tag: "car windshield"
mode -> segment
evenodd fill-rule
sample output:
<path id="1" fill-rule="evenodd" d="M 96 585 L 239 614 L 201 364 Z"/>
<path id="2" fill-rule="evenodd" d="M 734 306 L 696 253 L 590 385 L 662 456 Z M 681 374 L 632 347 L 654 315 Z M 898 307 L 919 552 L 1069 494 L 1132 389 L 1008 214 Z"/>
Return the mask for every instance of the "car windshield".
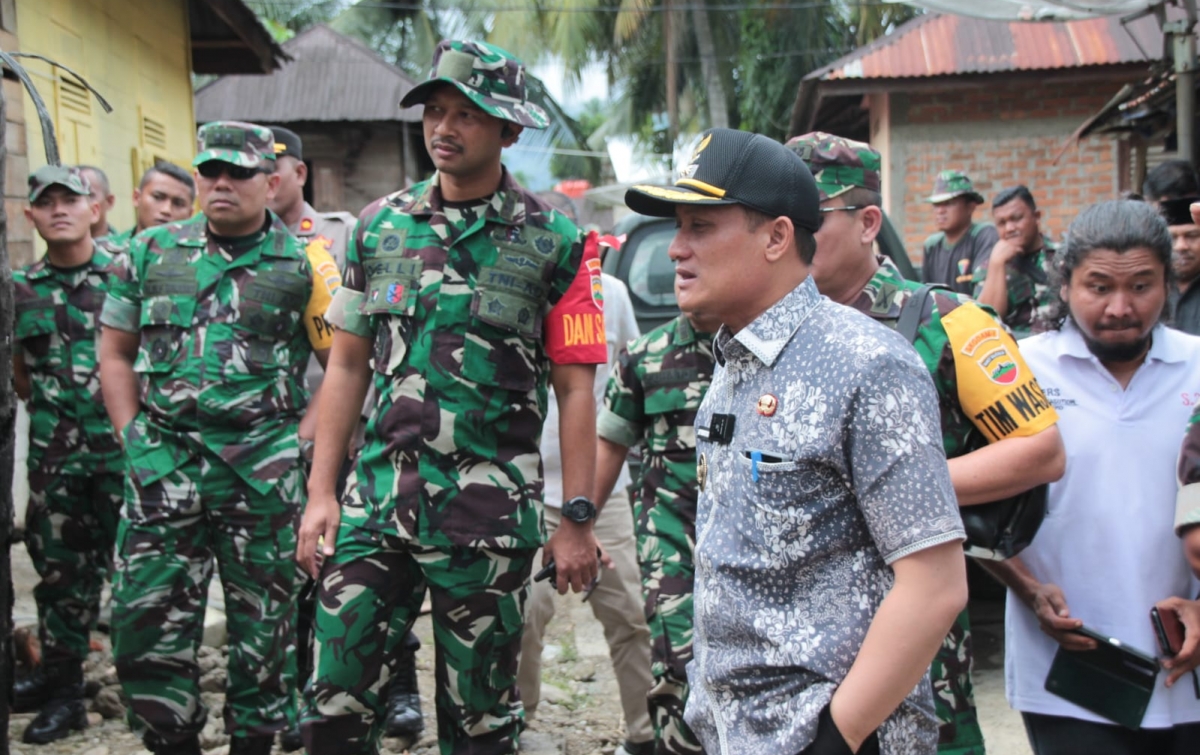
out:
<path id="1" fill-rule="evenodd" d="M 674 265 L 666 252 L 676 232 L 673 224 L 665 224 L 649 232 L 633 250 L 634 256 L 630 263 L 628 285 L 630 292 L 648 306 L 675 306 L 674 279 Z"/>

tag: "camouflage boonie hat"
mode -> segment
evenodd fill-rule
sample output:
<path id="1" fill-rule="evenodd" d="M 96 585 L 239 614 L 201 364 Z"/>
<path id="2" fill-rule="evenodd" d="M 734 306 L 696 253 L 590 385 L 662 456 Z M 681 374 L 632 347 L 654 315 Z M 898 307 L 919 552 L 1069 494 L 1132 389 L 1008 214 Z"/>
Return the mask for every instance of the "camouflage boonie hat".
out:
<path id="1" fill-rule="evenodd" d="M 836 198 L 854 188 L 861 188 L 876 192 L 881 192 L 881 154 L 866 144 L 823 132 L 813 132 L 790 139 L 785 145 L 801 157 L 812 173 L 817 185 L 820 201 Z"/>
<path id="2" fill-rule="evenodd" d="M 935 181 L 933 192 L 925 201 L 935 204 L 945 202 L 960 196 L 966 196 L 974 202 L 981 204 L 985 201 L 982 195 L 975 191 L 971 180 L 965 173 L 955 170 L 945 170 L 939 173 Z"/>
<path id="3" fill-rule="evenodd" d="M 525 126 L 541 129 L 550 125 L 546 113 L 538 106 L 526 100 L 525 73 L 523 64 L 504 49 L 482 42 L 442 40 L 435 50 L 430 78 L 409 91 L 399 103 L 402 108 L 424 103 L 434 88 L 443 83 L 452 84 L 489 115 Z"/>
<path id="4" fill-rule="evenodd" d="M 197 134 L 197 154 L 192 163 L 193 167 L 209 161 L 219 161 L 250 168 L 261 168 L 266 162 L 275 160 L 275 138 L 270 129 L 256 124 L 233 121 L 217 121 L 202 125 Z"/>
<path id="5" fill-rule="evenodd" d="M 90 195 L 90 184 L 79 167 L 46 165 L 29 175 L 28 180 L 29 193 L 28 198 L 31 203 L 36 201 L 41 194 L 52 185 L 59 185 L 76 194 L 86 196 Z"/>

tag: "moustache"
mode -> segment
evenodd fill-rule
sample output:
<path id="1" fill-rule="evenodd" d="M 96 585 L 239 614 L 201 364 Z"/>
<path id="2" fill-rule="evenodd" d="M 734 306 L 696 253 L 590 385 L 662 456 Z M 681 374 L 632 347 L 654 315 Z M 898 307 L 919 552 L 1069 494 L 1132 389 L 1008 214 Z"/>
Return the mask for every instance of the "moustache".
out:
<path id="1" fill-rule="evenodd" d="M 449 139 L 442 138 L 440 139 L 434 139 L 431 146 L 436 147 L 445 147 L 461 153 L 463 149 L 461 145 Z"/>
<path id="2" fill-rule="evenodd" d="M 1140 319 L 1135 319 L 1125 318 L 1127 319 L 1115 320 L 1098 323 L 1095 328 L 1098 332 L 1107 330 L 1112 331 L 1130 329 L 1136 329 L 1140 330 L 1142 326 Z"/>

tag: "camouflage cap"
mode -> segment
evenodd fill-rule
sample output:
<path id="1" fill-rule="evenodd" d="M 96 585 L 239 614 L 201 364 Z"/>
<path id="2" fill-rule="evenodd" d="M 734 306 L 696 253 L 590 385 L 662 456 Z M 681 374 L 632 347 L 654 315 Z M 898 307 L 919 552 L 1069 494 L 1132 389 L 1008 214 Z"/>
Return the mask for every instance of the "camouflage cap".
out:
<path id="1" fill-rule="evenodd" d="M 925 201 L 935 204 L 945 202 L 960 196 L 966 196 L 976 203 L 982 204 L 984 200 L 983 196 L 974 190 L 972 181 L 965 173 L 955 170 L 943 170 L 938 175 L 935 181 L 933 192 Z"/>
<path id="2" fill-rule="evenodd" d="M 785 145 L 801 157 L 812 173 L 818 189 L 820 201 L 835 198 L 855 188 L 861 188 L 876 192 L 881 192 L 881 154 L 864 143 L 822 132 L 812 132 L 790 139 Z"/>
<path id="3" fill-rule="evenodd" d="M 201 126 L 197 134 L 197 154 L 191 165 L 196 166 L 209 161 L 219 161 L 250 168 L 261 168 L 266 162 L 275 160 L 275 137 L 269 128 L 251 123 L 232 121 L 215 121 Z"/>
<path id="4" fill-rule="evenodd" d="M 76 194 L 85 196 L 90 195 L 90 184 L 80 168 L 75 166 L 65 166 L 45 165 L 29 175 L 28 180 L 29 193 L 28 198 L 31 203 L 36 201 L 41 194 L 50 186 L 59 185 Z"/>
<path id="5" fill-rule="evenodd" d="M 503 49 L 483 42 L 442 40 L 435 50 L 430 78 L 409 91 L 399 103 L 402 108 L 424 103 L 434 88 L 444 83 L 453 85 L 489 115 L 525 126 L 541 129 L 549 125 L 548 117 L 542 108 L 526 100 L 525 72 L 523 63 Z"/>

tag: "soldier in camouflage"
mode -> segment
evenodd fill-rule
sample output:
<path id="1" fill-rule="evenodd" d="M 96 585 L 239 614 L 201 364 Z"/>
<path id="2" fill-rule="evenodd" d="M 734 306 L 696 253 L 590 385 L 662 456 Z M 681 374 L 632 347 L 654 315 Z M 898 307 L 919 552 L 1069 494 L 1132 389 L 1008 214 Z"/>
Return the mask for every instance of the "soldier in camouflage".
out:
<path id="1" fill-rule="evenodd" d="M 147 228 L 187 219 L 192 215 L 195 198 L 195 182 L 189 173 L 173 163 L 160 162 L 146 170 L 133 194 L 135 225 L 125 231 L 106 237 L 109 242 L 124 248 L 136 234 Z"/>
<path id="2" fill-rule="evenodd" d="M 597 543 L 592 531 L 595 442 L 594 365 L 606 360 L 599 258 L 572 223 L 519 186 L 501 165 L 501 150 L 515 143 L 524 127 L 545 127 L 545 113 L 525 99 L 524 66 L 503 50 L 483 43 L 442 41 L 436 48 L 431 78 L 408 92 L 401 106 L 424 104 L 423 136 L 437 172 L 432 179 L 382 198 L 362 211 L 330 318 L 338 329 L 325 384 L 308 503 L 301 529 L 299 559 L 319 581 L 314 674 L 305 696 L 304 737 L 309 752 L 374 753 L 397 647 L 414 621 L 429 588 L 435 646 L 437 730 L 441 753 L 515 754 L 524 717 L 515 684 L 529 578 L 543 537 L 541 464 L 538 449 L 549 383 L 553 383 L 560 412 L 564 504 L 562 525 L 545 544 L 545 557 L 556 562 L 558 589 L 582 590 L 598 573 Z M 336 479 L 369 384 L 378 396 L 341 506 L 335 497 Z"/>
<path id="3" fill-rule="evenodd" d="M 297 428 L 309 397 L 303 386 L 304 367 L 313 351 L 324 358 L 332 339 L 327 324 L 317 322 L 331 299 L 329 282 L 319 272 L 331 259 L 304 249 L 266 207 L 275 186 L 273 137 L 267 128 L 240 122 L 215 122 L 200 128 L 195 163 L 202 213 L 193 219 L 149 229 L 131 242 L 121 282 L 114 285 L 102 312 L 101 368 L 106 406 L 124 444 L 128 467 L 123 521 L 118 540 L 120 563 L 114 585 L 113 632 L 116 667 L 130 705 L 131 721 L 153 753 L 197 754 L 207 711 L 200 697 L 195 656 L 202 634 L 205 600 L 215 557 L 225 591 L 229 649 L 224 729 L 231 735 L 230 753 L 267 755 L 277 732 L 295 722 L 295 536 L 303 493 Z"/>
<path id="4" fill-rule="evenodd" d="M 923 281 L 943 284 L 956 292 L 968 295 L 973 294 L 975 275 L 987 268 L 989 254 L 999 238 L 995 227 L 989 224 L 973 221 L 973 214 L 978 205 L 983 203 L 983 197 L 975 190 L 969 177 L 961 171 L 943 170 L 936 176 L 933 193 L 926 199 L 934 208 L 934 218 L 938 231 L 925 240 L 923 250 L 922 275 Z"/>
<path id="5" fill-rule="evenodd" d="M 1041 214 L 1029 189 L 1022 184 L 999 192 L 993 201 L 993 220 L 1000 237 L 990 253 L 988 265 L 976 271 L 974 297 L 981 303 L 991 307 L 1018 339 L 1050 329 L 1053 304 L 1057 298 L 1057 289 L 1052 285 L 1054 256 L 1058 248 L 1039 228 Z"/>
<path id="6" fill-rule="evenodd" d="M 939 290 L 930 295 L 920 316 L 914 345 L 932 377 L 939 396 L 943 442 L 959 506 L 995 501 L 1061 477 L 1066 464 L 1055 411 L 1046 401 L 1023 414 L 1013 409 L 1004 423 L 991 422 L 989 408 L 1009 406 L 1015 392 L 1027 390 L 1040 396 L 1036 380 L 1022 362 L 1013 339 L 997 324 L 991 312 L 961 295 Z M 876 255 L 872 244 L 881 227 L 880 154 L 867 145 L 816 131 L 790 140 L 787 144 L 808 164 L 818 185 L 824 222 L 816 234 L 817 250 L 810 270 L 821 293 L 895 329 L 907 302 L 922 284 L 904 280 L 891 261 Z M 931 671 L 936 708 L 941 723 L 938 752 L 959 755 L 982 755 L 985 749 L 974 705 L 971 677 L 972 656 L 969 617 L 964 608 L 935 658 Z M 963 359 L 974 344 L 991 364 L 1005 363 L 1017 368 L 998 375 L 979 369 L 984 363 Z"/>
<path id="7" fill-rule="evenodd" d="M 1184 554 L 1194 574 L 1200 579 L 1200 402 L 1198 402 L 1189 419 L 1178 462 L 1177 476 L 1179 487 L 1176 504 L 1175 531 L 1182 541 Z M 1178 654 L 1163 664 L 1171 671 L 1170 679 L 1173 683 L 1191 666 L 1194 674 L 1198 673 L 1195 668 L 1200 660 L 1200 645 L 1193 641 L 1188 632 Z M 1185 626 L 1196 626 L 1196 622 L 1200 622 L 1200 600 L 1186 600 L 1179 596 L 1173 596 L 1157 604 L 1160 611 L 1174 611 Z"/>
<path id="8" fill-rule="evenodd" d="M 31 494 L 26 516 L 26 545 L 40 580 L 34 589 L 43 662 L 13 687 L 13 711 L 40 711 L 22 735 L 26 743 L 47 743 L 86 726 L 82 663 L 89 650 L 89 631 L 96 626 L 102 584 L 110 569 L 122 497 L 123 459 L 101 398 L 96 348 L 97 320 L 120 252 L 91 237 L 90 227 L 99 214 L 86 180 L 78 168 L 46 165 L 28 177 L 30 202 L 24 214 L 47 244 L 46 257 L 14 272 L 13 372 L 16 394 L 27 403 L 30 417 L 28 468 Z"/>
<path id="9" fill-rule="evenodd" d="M 303 198 L 309 172 L 304 161 L 303 142 L 297 133 L 285 127 L 269 125 L 275 140 L 276 162 L 280 185 L 269 205 L 271 209 L 306 247 L 315 244 L 331 255 L 338 268 L 326 272 L 340 284 L 340 268 L 344 266 L 355 220 L 354 216 L 344 211 L 318 212 Z M 401 647 L 398 666 L 401 670 L 394 676 L 389 695 L 388 715 L 385 729 L 388 736 L 416 737 L 424 728 L 416 679 L 415 654 L 421 643 L 410 631 Z M 312 620 L 315 613 L 315 585 L 313 579 L 297 566 L 302 584 L 297 618 L 298 640 L 298 677 L 303 685 L 311 674 L 312 639 Z M 315 413 L 306 413 L 299 430 L 302 455 L 311 464 L 316 422 Z M 324 369 L 315 357 L 310 360 L 306 374 L 306 383 L 311 393 L 316 395 L 324 376 Z M 290 730 L 281 740 L 285 750 L 291 751 L 302 746 L 298 729 Z M 361 444 L 361 433 L 356 433 L 347 462 L 356 455 Z M 362 411 L 364 418 L 373 399 L 369 395 Z"/>
<path id="10" fill-rule="evenodd" d="M 714 365 L 712 334 L 720 323 L 703 323 L 699 328 L 682 315 L 630 343 L 618 358 L 618 364 L 608 382 L 598 423 L 597 500 L 605 500 L 615 483 L 630 447 L 642 447 L 640 491 L 634 511 L 646 619 L 651 631 L 652 672 L 656 683 L 647 696 L 656 739 L 655 755 L 681 755 L 703 752 L 698 741 L 683 719 L 689 688 L 685 666 L 692 660 L 695 523 L 698 491 L 694 418 L 711 381 Z"/>

